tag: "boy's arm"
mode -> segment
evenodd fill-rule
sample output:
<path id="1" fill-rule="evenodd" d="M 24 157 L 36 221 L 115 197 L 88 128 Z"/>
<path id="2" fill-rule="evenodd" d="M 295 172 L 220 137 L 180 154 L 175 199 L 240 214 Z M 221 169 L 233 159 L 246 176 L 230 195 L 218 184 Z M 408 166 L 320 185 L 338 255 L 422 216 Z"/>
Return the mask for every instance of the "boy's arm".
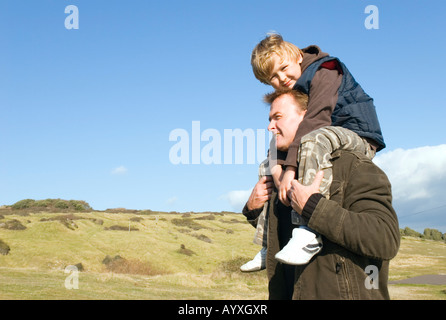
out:
<path id="1" fill-rule="evenodd" d="M 311 84 L 307 112 L 297 131 L 293 142 L 289 148 L 284 165 L 287 166 L 297 167 L 297 159 L 298 149 L 300 145 L 301 138 L 312 131 L 325 126 L 330 126 L 332 123 L 331 116 L 336 105 L 338 97 L 338 92 L 342 79 L 342 75 L 336 69 L 332 70 L 323 68 L 318 71 L 315 74 Z"/>

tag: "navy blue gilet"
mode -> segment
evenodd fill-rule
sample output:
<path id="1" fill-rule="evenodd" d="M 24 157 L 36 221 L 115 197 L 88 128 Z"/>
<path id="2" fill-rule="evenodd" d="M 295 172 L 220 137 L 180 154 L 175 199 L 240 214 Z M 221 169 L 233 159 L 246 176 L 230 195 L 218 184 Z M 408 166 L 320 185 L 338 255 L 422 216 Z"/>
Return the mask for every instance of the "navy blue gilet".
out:
<path id="1" fill-rule="evenodd" d="M 384 149 L 385 145 L 373 100 L 370 96 L 368 96 L 357 82 L 343 63 L 336 58 L 328 56 L 316 61 L 307 67 L 293 88 L 310 95 L 310 88 L 311 82 L 315 74 L 321 67 L 324 62 L 333 60 L 337 60 L 338 64 L 342 69 L 343 76 L 341 84 L 338 90 L 338 99 L 331 117 L 332 121 L 332 126 L 340 126 L 353 131 L 360 136 L 374 140 L 378 146 L 377 152 Z"/>

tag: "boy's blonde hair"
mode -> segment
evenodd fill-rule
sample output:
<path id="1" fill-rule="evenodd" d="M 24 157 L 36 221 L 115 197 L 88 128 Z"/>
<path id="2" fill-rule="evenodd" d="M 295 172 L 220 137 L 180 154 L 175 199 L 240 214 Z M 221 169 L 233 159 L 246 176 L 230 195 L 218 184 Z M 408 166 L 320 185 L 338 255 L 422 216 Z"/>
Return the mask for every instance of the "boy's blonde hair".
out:
<path id="1" fill-rule="evenodd" d="M 272 54 L 277 54 L 282 60 L 287 57 L 296 61 L 303 55 L 303 51 L 293 44 L 283 40 L 282 36 L 277 33 L 269 33 L 266 38 L 261 41 L 254 49 L 251 56 L 251 64 L 255 77 L 261 82 L 265 84 L 270 84 L 269 79 L 272 71 L 273 65 L 271 58 Z"/>

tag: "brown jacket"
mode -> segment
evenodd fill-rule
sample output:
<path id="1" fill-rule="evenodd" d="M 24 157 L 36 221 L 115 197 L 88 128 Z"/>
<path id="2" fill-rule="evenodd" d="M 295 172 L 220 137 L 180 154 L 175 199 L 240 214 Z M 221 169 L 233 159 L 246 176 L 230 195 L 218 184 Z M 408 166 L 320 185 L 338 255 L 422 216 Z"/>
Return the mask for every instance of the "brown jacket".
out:
<path id="1" fill-rule="evenodd" d="M 399 248 L 400 238 L 398 220 L 392 205 L 391 186 L 384 172 L 363 156 L 352 152 L 336 151 L 333 155 L 333 177 L 330 200 L 312 196 L 304 209 L 304 213 L 310 218 L 308 226 L 322 235 L 323 248 L 307 265 L 294 267 L 281 264 L 273 257 L 288 242 L 293 227 L 290 222 L 290 208 L 283 206 L 274 194 L 269 204 L 268 211 L 269 222 L 268 227 L 268 243 L 267 266 L 270 299 L 389 299 L 388 284 L 389 260 L 396 255 Z M 254 226 L 259 210 L 247 211 L 245 206 L 244 214 Z"/>

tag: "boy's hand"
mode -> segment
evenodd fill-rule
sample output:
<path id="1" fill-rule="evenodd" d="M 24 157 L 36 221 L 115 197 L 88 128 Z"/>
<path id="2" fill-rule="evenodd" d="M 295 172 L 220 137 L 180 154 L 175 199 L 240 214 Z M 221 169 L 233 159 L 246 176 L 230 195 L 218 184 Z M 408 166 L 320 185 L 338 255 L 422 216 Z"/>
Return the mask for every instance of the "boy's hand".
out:
<path id="1" fill-rule="evenodd" d="M 284 205 L 289 206 L 291 205 L 290 200 L 289 202 L 287 194 L 291 187 L 291 183 L 295 178 L 295 173 L 296 169 L 292 167 L 287 167 L 287 168 L 284 174 L 280 183 L 279 192 L 279 199 Z"/>
<path id="2" fill-rule="evenodd" d="M 282 167 L 281 165 L 275 165 L 271 169 L 270 168 L 273 179 L 275 185 L 278 190 L 279 190 L 281 181 L 282 179 L 283 172 Z"/>
<path id="3" fill-rule="evenodd" d="M 267 200 L 268 201 L 271 197 L 273 186 L 273 180 L 271 176 L 264 176 L 258 181 L 253 190 L 248 200 L 247 205 L 247 210 L 253 210 L 261 208 Z"/>

